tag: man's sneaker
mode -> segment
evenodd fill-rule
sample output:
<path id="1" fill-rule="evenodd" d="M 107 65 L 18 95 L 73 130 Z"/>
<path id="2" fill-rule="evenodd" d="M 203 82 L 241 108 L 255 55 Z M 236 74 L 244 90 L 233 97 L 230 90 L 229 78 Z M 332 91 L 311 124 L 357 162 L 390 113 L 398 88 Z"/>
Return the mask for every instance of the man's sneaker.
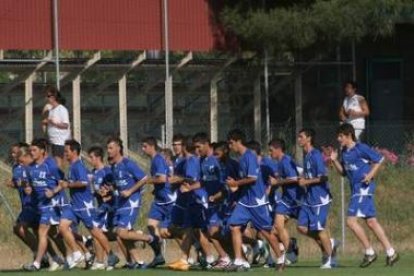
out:
<path id="1" fill-rule="evenodd" d="M 23 266 L 23 270 L 27 271 L 36 272 L 34 271 L 38 271 L 41 269 L 37 267 L 32 263 L 28 263 L 30 264 L 26 264 Z"/>
<path id="2" fill-rule="evenodd" d="M 77 266 L 86 260 L 85 259 L 85 258 L 83 254 L 78 254 L 80 255 L 76 256 L 73 255 L 70 263 L 69 264 L 69 269 L 71 269 Z"/>
<path id="3" fill-rule="evenodd" d="M 329 260 L 327 261 L 320 266 L 320 269 L 332 269 L 331 261 L 330 263 Z"/>
<path id="4" fill-rule="evenodd" d="M 163 256 L 162 255 L 158 255 L 154 257 L 154 258 L 149 264 L 145 265 L 145 268 L 154 268 L 158 266 L 163 265 L 165 264 L 165 260 Z"/>
<path id="5" fill-rule="evenodd" d="M 391 256 L 387 256 L 386 261 L 386 265 L 389 266 L 393 266 L 399 259 L 400 258 L 398 253 L 396 252 Z"/>
<path id="6" fill-rule="evenodd" d="M 377 258 L 377 254 L 374 253 L 373 255 L 369 255 L 365 254 L 363 259 L 360 265 L 361 268 L 365 268 L 372 264 Z"/>
<path id="7" fill-rule="evenodd" d="M 107 262 L 108 266 L 110 266 L 115 267 L 118 262 L 119 262 L 119 258 L 114 253 L 110 253 L 112 254 L 109 254 L 107 258 Z"/>
<path id="8" fill-rule="evenodd" d="M 90 268 L 90 270 L 105 270 L 106 268 L 105 264 L 103 263 L 94 262 Z"/>
<path id="9" fill-rule="evenodd" d="M 63 269 L 63 265 L 58 263 L 54 261 L 53 260 L 50 264 L 50 265 L 48 269 L 49 273 L 50 272 L 58 271 Z"/>
<path id="10" fill-rule="evenodd" d="M 172 263 L 168 265 L 168 268 L 173 270 L 182 271 L 188 271 L 190 268 L 190 264 L 187 262 L 183 260 L 179 260 L 177 261 Z"/>
<path id="11" fill-rule="evenodd" d="M 213 265 L 215 266 L 211 267 L 216 270 L 223 270 L 231 264 L 231 261 L 227 259 L 228 260 L 221 258 Z"/>

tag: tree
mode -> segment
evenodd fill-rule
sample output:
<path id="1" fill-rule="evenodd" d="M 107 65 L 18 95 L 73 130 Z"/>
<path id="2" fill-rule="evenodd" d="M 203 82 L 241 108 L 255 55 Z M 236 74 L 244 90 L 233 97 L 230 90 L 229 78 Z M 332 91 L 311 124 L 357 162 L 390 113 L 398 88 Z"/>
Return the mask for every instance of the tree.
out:
<path id="1" fill-rule="evenodd" d="M 221 13 L 221 18 L 225 27 L 238 37 L 244 50 L 259 50 L 266 48 L 273 52 L 293 51 L 306 49 L 318 45 L 324 45 L 324 47 L 336 46 L 347 41 L 359 41 L 365 38 L 375 39 L 392 35 L 396 24 L 401 21 L 414 21 L 414 2 L 410 0 L 293 0 L 265 1 L 231 0 L 226 2 L 225 6 Z"/>

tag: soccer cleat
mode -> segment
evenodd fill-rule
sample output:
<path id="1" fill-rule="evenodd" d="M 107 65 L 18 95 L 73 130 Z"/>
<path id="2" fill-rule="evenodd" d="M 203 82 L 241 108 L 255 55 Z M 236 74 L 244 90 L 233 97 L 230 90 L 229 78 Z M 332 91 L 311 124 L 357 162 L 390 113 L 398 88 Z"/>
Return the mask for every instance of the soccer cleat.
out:
<path id="1" fill-rule="evenodd" d="M 154 268 L 158 266 L 163 265 L 165 264 L 165 260 L 163 256 L 162 255 L 158 255 L 156 256 L 155 256 L 153 260 L 148 264 L 143 267 L 148 268 Z"/>
<path id="2" fill-rule="evenodd" d="M 386 261 L 386 265 L 389 266 L 393 266 L 398 260 L 399 262 L 399 258 L 400 258 L 398 253 L 396 252 L 391 256 L 387 256 Z"/>
<path id="3" fill-rule="evenodd" d="M 168 265 L 168 268 L 173 270 L 182 271 L 188 271 L 190 268 L 190 264 L 187 264 L 189 263 L 182 260 L 179 260 L 175 262 Z"/>
<path id="4" fill-rule="evenodd" d="M 118 262 L 119 262 L 119 258 L 114 253 L 110 253 L 107 258 L 107 265 L 110 266 L 115 267 Z"/>
<path id="5" fill-rule="evenodd" d="M 63 270 L 63 265 L 58 263 L 54 261 L 53 260 L 50 264 L 49 268 L 48 269 L 49 272 L 60 271 L 58 270 Z"/>
<path id="6" fill-rule="evenodd" d="M 32 263 L 28 264 L 26 264 L 23 266 L 23 270 L 33 272 L 39 271 L 41 269 L 37 267 Z"/>
<path id="7" fill-rule="evenodd" d="M 365 268 L 372 264 L 377 258 L 377 254 L 374 253 L 373 255 L 369 255 L 365 254 L 363 259 L 360 265 L 361 268 Z"/>
<path id="8" fill-rule="evenodd" d="M 83 254 L 78 254 L 80 255 L 76 256 L 73 255 L 71 262 L 69 264 L 69 269 L 71 269 L 77 266 L 83 262 L 84 260 L 85 262 L 85 258 Z"/>
<path id="9" fill-rule="evenodd" d="M 100 270 L 105 270 L 106 268 L 104 263 L 100 263 L 94 262 L 90 268 L 90 270 L 95 270 L 93 271 Z"/>
<path id="10" fill-rule="evenodd" d="M 220 258 L 212 268 L 212 269 L 219 270 L 223 270 L 231 264 L 230 260 L 228 260 Z"/>
<path id="11" fill-rule="evenodd" d="M 332 269 L 331 263 L 328 261 L 327 262 L 321 265 L 320 268 L 321 269 Z"/>

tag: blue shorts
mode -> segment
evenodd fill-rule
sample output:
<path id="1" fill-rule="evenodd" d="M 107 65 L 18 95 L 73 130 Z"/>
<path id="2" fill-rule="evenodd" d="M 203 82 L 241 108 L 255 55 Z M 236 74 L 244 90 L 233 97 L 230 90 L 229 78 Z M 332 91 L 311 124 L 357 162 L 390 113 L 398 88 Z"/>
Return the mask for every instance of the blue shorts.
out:
<path id="1" fill-rule="evenodd" d="M 96 210 L 96 226 L 102 230 L 102 231 L 107 232 L 115 227 L 116 224 L 115 219 L 115 212 L 105 207 L 107 206 L 99 206 Z"/>
<path id="2" fill-rule="evenodd" d="M 176 205 L 175 204 L 172 208 L 171 213 L 170 225 L 177 226 L 175 227 L 185 228 L 186 226 L 186 218 L 187 208 Z"/>
<path id="3" fill-rule="evenodd" d="M 302 205 L 299 212 L 298 221 L 298 226 L 305 227 L 311 231 L 321 231 L 325 229 L 328 217 L 329 210 L 330 208 L 330 204 L 325 204 L 327 205 L 317 206 L 312 206 Z"/>
<path id="4" fill-rule="evenodd" d="M 272 222 L 270 209 L 268 204 L 255 207 L 247 207 L 242 205 L 238 203 L 235 208 L 231 216 L 228 221 L 228 225 L 233 226 L 246 226 L 250 221 L 252 224 L 252 226 L 258 230 L 271 230 L 273 226 Z"/>
<path id="5" fill-rule="evenodd" d="M 40 217 L 39 224 L 50 225 L 59 225 L 60 217 L 60 213 L 57 207 L 49 206 L 44 206 L 39 208 L 40 213 Z"/>
<path id="6" fill-rule="evenodd" d="M 207 227 L 206 209 L 200 204 L 193 204 L 188 207 L 185 217 L 185 220 L 184 227 L 188 227 L 193 228 L 205 230 Z"/>
<path id="7" fill-rule="evenodd" d="M 114 219 L 118 228 L 120 228 L 128 230 L 132 230 L 138 218 L 139 212 L 140 207 L 122 207 L 116 210 Z"/>
<path id="8" fill-rule="evenodd" d="M 277 215 L 283 215 L 288 217 L 291 218 L 297 219 L 299 214 L 300 207 L 298 206 L 290 207 L 281 202 L 279 202 L 276 206 L 274 210 L 274 214 Z"/>
<path id="9" fill-rule="evenodd" d="M 18 217 L 16 221 L 17 224 L 20 224 L 30 226 L 38 226 L 40 221 L 40 214 L 35 210 L 31 208 L 23 208 Z"/>
<path id="10" fill-rule="evenodd" d="M 374 197 L 372 196 L 354 196 L 353 198 L 352 196 L 348 206 L 348 211 L 347 216 L 351 217 L 368 218 L 376 217 L 376 210 L 375 206 Z"/>
<path id="11" fill-rule="evenodd" d="M 209 207 L 205 212 L 206 216 L 206 220 L 207 228 L 215 227 L 219 227 L 223 225 L 223 217 L 220 211 L 220 210 L 219 206 L 211 206 L 213 207 Z"/>
<path id="12" fill-rule="evenodd" d="M 151 219 L 156 220 L 160 222 L 160 227 L 163 228 L 167 228 L 170 224 L 171 220 L 171 216 L 174 205 L 174 203 L 172 203 L 161 205 L 154 202 L 153 202 L 150 209 L 148 214 L 148 218 Z"/>
<path id="13" fill-rule="evenodd" d="M 78 210 L 71 208 L 64 208 L 62 211 L 61 219 L 65 219 L 75 223 L 77 224 L 81 221 L 84 225 L 85 227 L 89 229 L 93 229 L 94 227 L 98 227 L 98 224 L 96 220 L 96 211 L 93 207 L 93 209 L 78 209 Z"/>

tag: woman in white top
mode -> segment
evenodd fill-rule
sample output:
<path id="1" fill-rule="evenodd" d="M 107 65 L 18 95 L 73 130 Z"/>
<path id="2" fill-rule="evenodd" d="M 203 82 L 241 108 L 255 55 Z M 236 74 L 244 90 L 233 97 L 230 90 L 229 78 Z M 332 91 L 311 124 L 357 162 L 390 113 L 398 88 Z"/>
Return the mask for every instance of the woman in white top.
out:
<path id="1" fill-rule="evenodd" d="M 342 123 L 349 123 L 354 127 L 357 140 L 359 141 L 363 132 L 365 129 L 365 119 L 369 114 L 369 108 L 367 103 L 364 97 L 360 95 L 356 94 L 357 86 L 355 82 L 349 81 L 344 83 L 344 90 L 346 96 L 340 109 L 339 116 Z"/>
<path id="2" fill-rule="evenodd" d="M 46 92 L 47 102 L 43 110 L 43 114 L 48 116 L 42 122 L 43 126 L 47 126 L 47 131 L 49 142 L 51 145 L 51 154 L 55 157 L 59 167 L 61 167 L 64 153 L 64 145 L 65 141 L 71 138 L 69 114 L 67 108 L 63 105 L 65 104 L 65 100 L 60 93 L 56 88 L 52 86 L 47 86 L 45 92 Z"/>

